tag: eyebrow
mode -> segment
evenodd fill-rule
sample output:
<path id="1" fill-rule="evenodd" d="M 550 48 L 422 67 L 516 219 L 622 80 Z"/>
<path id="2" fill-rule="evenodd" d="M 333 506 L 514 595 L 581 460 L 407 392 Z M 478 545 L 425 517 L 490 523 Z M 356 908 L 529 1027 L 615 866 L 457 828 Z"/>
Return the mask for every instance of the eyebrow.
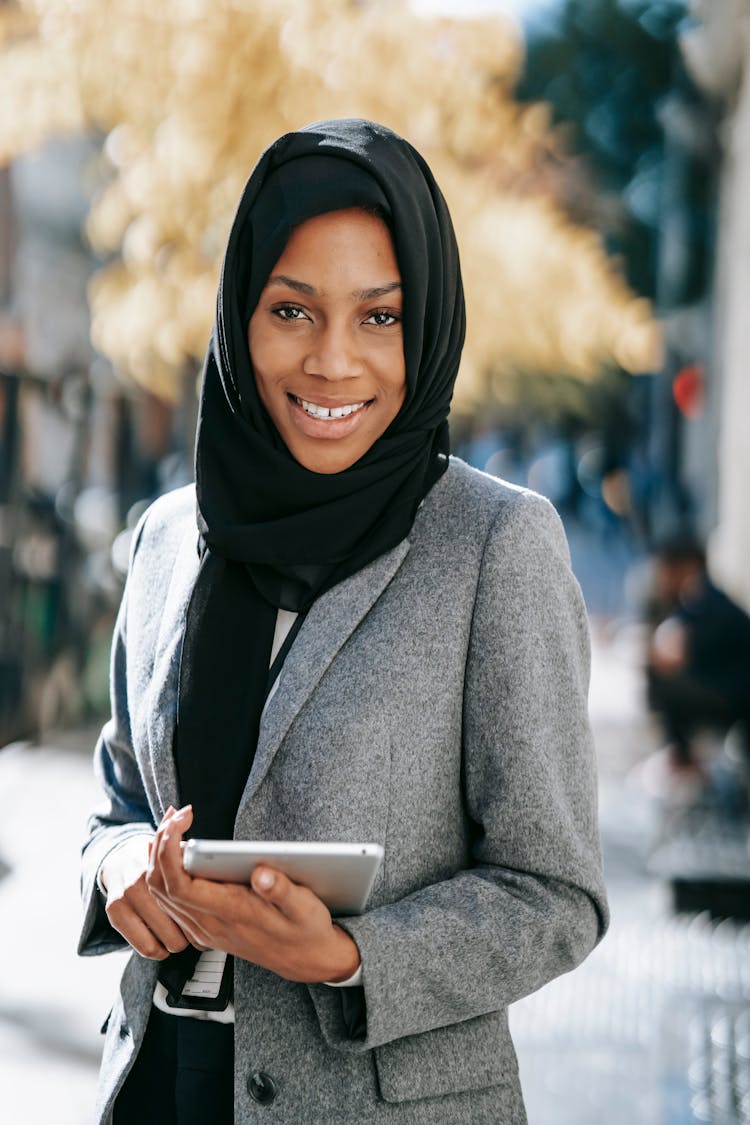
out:
<path id="1" fill-rule="evenodd" d="M 363 300 L 376 299 L 380 297 L 385 296 L 392 292 L 402 289 L 401 282 L 397 281 L 379 287 L 375 287 L 358 291 L 353 294 L 357 299 Z"/>
<path id="2" fill-rule="evenodd" d="M 286 286 L 294 290 L 309 296 L 317 296 L 317 291 L 314 286 L 286 275 L 273 275 L 268 280 L 267 285 L 278 284 Z M 387 295 L 394 291 L 403 289 L 400 281 L 395 281 L 385 285 L 352 292 L 352 296 L 359 300 L 365 300 L 376 299 Z"/>

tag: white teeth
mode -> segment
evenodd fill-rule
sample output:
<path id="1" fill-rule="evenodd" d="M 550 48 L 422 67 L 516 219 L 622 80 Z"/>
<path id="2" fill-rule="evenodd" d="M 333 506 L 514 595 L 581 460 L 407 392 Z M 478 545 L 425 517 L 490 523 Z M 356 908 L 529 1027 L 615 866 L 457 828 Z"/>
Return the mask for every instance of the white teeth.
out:
<path id="1" fill-rule="evenodd" d="M 347 404 L 339 407 L 329 408 L 312 403 L 297 397 L 296 400 L 303 408 L 307 413 L 313 417 L 321 419 L 335 419 L 345 417 L 365 406 L 365 401 L 353 404 Z"/>

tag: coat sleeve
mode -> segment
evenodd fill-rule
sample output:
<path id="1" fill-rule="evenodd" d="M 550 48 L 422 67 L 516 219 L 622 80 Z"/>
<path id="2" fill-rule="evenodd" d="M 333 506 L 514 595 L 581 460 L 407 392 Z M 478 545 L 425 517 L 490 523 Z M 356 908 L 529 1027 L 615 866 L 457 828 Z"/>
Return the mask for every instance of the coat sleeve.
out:
<path id="1" fill-rule="evenodd" d="M 465 673 L 462 746 L 466 812 L 472 827 L 473 866 L 404 899 L 341 922 L 356 941 L 362 957 L 366 1036 L 353 1039 L 338 997 L 317 985 L 309 988 L 328 1043 L 343 1050 L 361 1050 L 500 1010 L 579 964 L 603 935 L 608 921 L 597 825 L 595 764 L 587 711 L 589 644 L 586 615 L 579 588 L 571 570 L 563 528 L 552 506 L 533 494 L 522 494 L 500 511 L 487 537 L 477 587 Z"/>
<path id="2" fill-rule="evenodd" d="M 97 876 L 101 863 L 110 851 L 131 836 L 156 830 L 134 751 L 131 736 L 127 668 L 127 633 L 129 577 L 118 614 L 112 642 L 110 676 L 111 717 L 102 730 L 94 754 L 95 771 L 104 795 L 103 803 L 90 817 L 82 857 L 81 888 L 84 910 L 84 920 L 78 947 L 80 955 L 95 955 L 126 948 L 127 943 L 111 926 L 105 912 L 105 900 L 97 885 Z M 131 555 L 130 574 L 143 528 L 143 520 L 135 532 Z"/>

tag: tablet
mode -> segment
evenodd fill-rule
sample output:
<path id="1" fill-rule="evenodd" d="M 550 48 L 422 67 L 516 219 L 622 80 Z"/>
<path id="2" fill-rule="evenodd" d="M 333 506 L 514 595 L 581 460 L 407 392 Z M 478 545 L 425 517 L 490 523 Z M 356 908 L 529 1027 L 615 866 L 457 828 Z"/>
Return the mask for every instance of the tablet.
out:
<path id="1" fill-rule="evenodd" d="M 372 843 L 235 841 L 194 839 L 185 844 L 182 863 L 189 874 L 218 881 L 249 883 L 251 874 L 256 865 L 263 863 L 282 871 L 293 881 L 308 886 L 326 905 L 332 914 L 360 914 L 364 908 L 384 854 L 382 845 Z"/>

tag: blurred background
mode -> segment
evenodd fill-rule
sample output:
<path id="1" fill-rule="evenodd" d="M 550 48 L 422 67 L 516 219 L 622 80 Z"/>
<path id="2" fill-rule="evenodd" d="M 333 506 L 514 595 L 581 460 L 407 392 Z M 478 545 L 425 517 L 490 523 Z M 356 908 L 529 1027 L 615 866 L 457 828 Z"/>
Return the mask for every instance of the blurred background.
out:
<path id="1" fill-rule="evenodd" d="M 157 494 L 191 481 L 198 378 L 211 327 L 222 251 L 240 189 L 262 148 L 287 129 L 330 116 L 370 116 L 402 132 L 425 154 L 448 198 L 461 246 L 470 327 L 452 415 L 453 450 L 476 467 L 547 494 L 561 512 L 591 620 L 594 655 L 591 704 L 600 769 L 602 829 L 613 912 L 612 932 L 583 968 L 517 1005 L 512 1014 L 531 1125 L 732 1125 L 750 1122 L 750 867 L 748 800 L 750 541 L 750 377 L 750 0 L 161 0 L 0 0 L 0 747 L 0 1114 L 5 1122 L 88 1121 L 104 1017 L 122 962 L 76 962 L 78 846 L 95 790 L 89 756 L 107 706 L 109 645 L 135 521 Z"/>

